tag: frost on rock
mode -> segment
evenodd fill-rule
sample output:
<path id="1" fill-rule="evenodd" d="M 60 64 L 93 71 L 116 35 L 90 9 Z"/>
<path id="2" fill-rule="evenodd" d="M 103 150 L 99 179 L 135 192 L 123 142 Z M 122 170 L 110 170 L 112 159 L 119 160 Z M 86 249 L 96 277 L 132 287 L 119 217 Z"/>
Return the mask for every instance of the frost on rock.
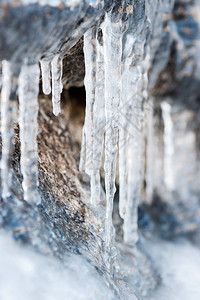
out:
<path id="1" fill-rule="evenodd" d="M 20 160 L 21 172 L 23 176 L 23 180 L 22 185 L 24 192 L 24 199 L 30 203 L 39 203 L 39 198 L 37 194 L 38 178 L 38 164 L 37 141 L 37 128 L 38 104 L 39 82 L 40 69 L 38 64 L 32 65 L 28 65 L 24 64 L 21 69 L 19 77 L 19 125 L 20 129 L 21 151 L 21 156 Z"/>
<path id="2" fill-rule="evenodd" d="M 11 150 L 13 142 L 13 126 L 15 121 L 16 123 L 17 115 L 16 117 L 17 111 L 17 103 L 16 98 L 17 82 L 15 66 L 13 66 L 9 61 L 2 61 L 2 81 L 1 104 L 1 123 L 2 149 L 1 172 L 2 196 L 4 199 L 10 195 L 11 177 L 10 169 L 9 164 L 9 157 L 11 153 Z"/>

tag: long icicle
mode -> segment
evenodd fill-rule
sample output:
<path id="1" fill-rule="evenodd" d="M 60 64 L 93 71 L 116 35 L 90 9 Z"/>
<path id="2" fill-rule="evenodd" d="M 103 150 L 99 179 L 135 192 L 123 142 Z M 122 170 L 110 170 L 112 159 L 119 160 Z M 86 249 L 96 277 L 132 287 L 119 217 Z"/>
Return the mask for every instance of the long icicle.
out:
<path id="1" fill-rule="evenodd" d="M 91 195 L 93 202 L 97 204 L 100 200 L 100 170 L 102 158 L 103 146 L 104 142 L 105 124 L 106 123 L 105 116 L 105 109 L 104 86 L 104 65 L 103 44 L 103 40 L 98 37 L 98 31 L 96 34 L 96 52 L 97 50 L 96 59 L 96 81 L 95 96 L 95 100 L 93 110 L 93 119 L 94 131 L 93 154 L 93 171 L 92 178 L 95 178 L 91 182 Z"/>
<path id="2" fill-rule="evenodd" d="M 38 179 L 37 140 L 37 128 L 38 104 L 39 82 L 40 69 L 38 64 L 33 65 L 24 65 L 22 66 L 19 78 L 19 105 L 20 103 L 19 112 L 20 137 L 21 145 L 21 158 L 20 160 L 21 170 L 23 177 L 23 181 L 22 185 L 24 192 L 24 199 L 30 203 L 38 203 L 39 199 L 37 193 Z"/>
<path id="3" fill-rule="evenodd" d="M 96 38 L 96 27 L 93 27 L 86 32 L 84 36 L 84 52 L 86 72 L 84 81 L 86 90 L 86 116 L 84 128 L 85 132 L 86 149 L 86 153 L 85 172 L 90 176 L 91 192 L 91 202 L 94 206 L 98 203 L 100 198 L 100 194 L 96 189 L 100 180 L 99 171 L 95 166 L 96 163 L 95 158 L 94 139 L 95 141 L 94 114 L 94 109 L 96 86 L 96 56 L 97 52 L 96 43 L 97 43 Z"/>
<path id="4" fill-rule="evenodd" d="M 105 161 L 104 165 L 105 175 L 106 199 L 106 224 L 105 229 L 106 248 L 110 249 L 113 236 L 112 228 L 112 222 L 113 200 L 116 189 L 115 184 L 116 167 L 118 148 L 118 132 L 119 112 L 119 108 L 121 93 L 121 68 L 122 46 L 121 21 L 121 15 L 113 16 L 117 18 L 112 20 L 112 13 L 106 14 L 105 22 L 103 28 L 104 55 L 105 65 L 105 101 L 106 123 L 105 146 Z"/>
<path id="5" fill-rule="evenodd" d="M 138 227 L 137 223 L 138 219 L 138 215 L 137 213 L 139 201 L 141 197 L 143 162 L 142 164 L 143 138 L 142 123 L 144 116 L 143 110 L 141 89 L 142 85 L 141 80 L 142 76 L 141 67 L 136 65 L 133 68 L 132 65 L 137 57 L 137 53 L 134 53 L 133 57 L 128 58 L 126 64 L 125 69 L 125 73 L 126 87 L 129 91 L 129 95 L 127 95 L 126 118 L 128 122 L 127 127 L 128 132 L 127 151 L 128 178 L 127 179 L 127 196 L 123 230 L 124 230 L 124 242 L 129 245 L 134 245 L 138 240 Z M 136 44 L 135 49 L 140 55 L 142 57 L 141 53 L 142 49 L 142 44 Z"/>
<path id="6" fill-rule="evenodd" d="M 164 123 L 164 182 L 167 188 L 171 190 L 175 189 L 174 188 L 174 181 L 173 162 L 174 147 L 173 126 L 172 114 L 171 110 L 172 110 L 171 106 L 167 101 L 163 101 L 161 104 L 162 116 Z"/>
<path id="7" fill-rule="evenodd" d="M 151 204 L 153 196 L 154 184 L 154 165 L 153 167 L 154 159 L 154 132 L 153 113 L 153 101 L 151 100 L 150 99 L 148 103 L 147 101 L 148 107 L 147 111 L 146 109 L 147 116 L 146 135 L 146 142 L 147 140 L 146 149 L 146 177 L 145 175 L 146 183 L 146 203 Z"/>
<path id="8" fill-rule="evenodd" d="M 128 182 L 128 159 L 127 161 L 128 153 L 128 147 L 129 141 L 131 137 L 128 131 L 128 126 L 130 121 L 128 117 L 131 104 L 133 100 L 130 96 L 130 91 L 127 87 L 131 86 L 132 74 L 127 66 L 127 62 L 131 64 L 131 59 L 130 59 L 134 42 L 134 35 L 129 33 L 130 24 L 132 21 L 133 17 L 132 15 L 135 3 L 135 0 L 125 0 L 122 5 L 123 15 L 123 40 L 122 63 L 122 91 L 120 107 L 120 117 L 119 140 L 119 213 L 121 218 L 124 219 L 126 212 L 128 196 L 128 190 L 127 186 Z"/>
<path id="9" fill-rule="evenodd" d="M 60 113 L 60 103 L 61 95 L 63 87 L 62 82 L 62 59 L 60 58 L 60 54 L 56 54 L 53 59 L 51 63 L 52 77 L 52 96 L 53 112 L 55 116 L 58 116 Z"/>
<path id="10" fill-rule="evenodd" d="M 16 94 L 17 86 L 17 81 L 15 71 L 15 66 L 12 66 L 10 62 L 6 61 L 2 61 L 2 82 L 1 105 L 1 124 L 2 146 L 1 172 L 2 196 L 4 200 L 10 195 L 11 175 L 9 165 L 9 158 L 12 146 L 12 141 L 14 133 L 13 125 L 16 120 L 17 108 Z"/>
<path id="11" fill-rule="evenodd" d="M 138 213 L 137 213 L 139 202 L 141 197 L 142 177 L 142 173 L 143 163 L 142 165 L 143 138 L 142 129 L 140 125 L 140 116 L 138 116 L 136 111 L 135 117 L 137 121 L 138 127 L 131 129 L 133 136 L 129 138 L 128 143 L 128 176 L 126 213 L 124 219 L 124 227 L 123 225 L 124 233 L 124 242 L 129 245 L 134 245 L 138 240 Z"/>

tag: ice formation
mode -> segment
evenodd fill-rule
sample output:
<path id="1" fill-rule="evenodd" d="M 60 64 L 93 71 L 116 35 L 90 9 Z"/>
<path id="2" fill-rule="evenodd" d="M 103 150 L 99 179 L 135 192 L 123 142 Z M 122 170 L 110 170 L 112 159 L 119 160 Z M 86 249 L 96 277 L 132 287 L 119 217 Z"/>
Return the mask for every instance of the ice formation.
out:
<path id="1" fill-rule="evenodd" d="M 143 6 L 140 1 L 126 0 L 116 2 L 102 20 L 84 34 L 85 77 L 86 99 L 86 116 L 82 136 L 82 143 L 80 165 L 80 171 L 84 171 L 90 176 L 91 194 L 91 205 L 96 208 L 100 204 L 100 169 L 104 163 L 106 199 L 105 226 L 105 244 L 107 249 L 111 248 L 114 235 L 112 221 L 113 201 L 116 189 L 115 185 L 117 162 L 119 166 L 119 213 L 124 222 L 124 243 L 134 245 L 138 240 L 137 217 L 138 204 L 142 198 L 142 191 L 145 180 L 147 203 L 152 197 L 154 187 L 153 170 L 153 139 L 154 131 L 152 102 L 148 98 L 148 73 L 155 53 L 159 47 L 161 27 L 164 10 L 161 1 L 158 7 L 162 13 L 158 14 L 154 9 L 158 5 L 153 5 L 147 0 Z M 24 198 L 31 203 L 37 203 L 36 193 L 38 182 L 37 151 L 37 122 L 39 82 L 39 64 L 32 65 L 24 64 L 19 75 L 19 117 L 21 148 L 21 170 L 23 177 Z M 2 141 L 3 145 L 1 165 L 1 170 L 3 197 L 8 197 L 10 185 L 10 174 L 8 166 L 12 135 L 13 122 L 16 118 L 16 102 L 11 99 L 12 90 L 16 90 L 16 85 L 13 81 L 13 71 L 10 62 L 3 61 L 3 83 L 1 100 L 2 110 Z M 42 86 L 44 94 L 52 94 L 53 113 L 57 116 L 60 112 L 60 97 L 62 90 L 62 55 L 58 53 L 50 57 L 43 57 L 40 61 L 42 76 Z M 172 140 L 172 127 L 169 104 L 163 102 L 162 109 L 165 126 L 164 137 L 166 159 L 165 178 L 167 185 L 172 189 L 171 174 L 168 174 L 172 168 L 170 164 L 170 156 L 173 149 Z M 165 9 L 170 11 L 173 0 Z M 138 21 L 137 8 L 140 12 Z M 153 30 L 155 35 L 150 36 Z M 143 160 L 146 156 L 146 164 Z"/>
<path id="2" fill-rule="evenodd" d="M 141 63 L 144 53 L 145 35 L 141 35 L 141 40 L 136 42 L 133 34 L 130 29 L 134 26 L 132 18 L 133 6 L 133 1 L 124 1 L 122 7 L 117 5 L 108 13 L 107 13 L 103 22 L 99 27 L 103 38 L 99 38 L 97 28 L 90 29 L 84 36 L 84 49 L 86 68 L 85 84 L 86 90 L 86 118 L 83 133 L 81 156 L 80 170 L 86 172 L 91 177 L 91 203 L 96 206 L 100 200 L 100 194 L 99 190 L 100 182 L 99 174 L 101 165 L 103 141 L 105 137 L 104 146 L 105 155 L 104 164 L 105 177 L 106 205 L 105 238 L 107 248 L 111 248 L 113 237 L 112 215 L 113 205 L 113 201 L 116 189 L 115 186 L 117 161 L 119 155 L 119 186 L 120 190 L 119 211 L 120 215 L 124 220 L 124 242 L 132 245 L 138 241 L 137 224 L 137 210 L 140 199 L 143 182 L 143 175 L 144 165 L 142 160 L 144 149 L 144 119 L 143 98 L 145 79 L 147 82 L 147 69 L 143 71 Z"/>
<path id="3" fill-rule="evenodd" d="M 146 170 L 145 174 L 146 188 L 146 199 L 145 199 L 147 203 L 151 203 L 153 195 L 154 189 L 154 182 L 155 178 L 154 163 L 154 127 L 153 108 L 153 104 L 150 100 L 149 103 L 148 107 L 146 111 L 146 118 L 147 122 L 146 127 Z"/>
<path id="4" fill-rule="evenodd" d="M 52 96 L 53 112 L 55 116 L 58 116 L 60 112 L 60 99 L 63 87 L 62 82 L 62 59 L 60 59 L 60 55 L 58 54 L 56 55 L 55 55 L 51 63 L 52 77 Z"/>
<path id="5" fill-rule="evenodd" d="M 38 171 L 37 160 L 38 156 L 37 151 L 37 126 L 38 104 L 39 82 L 39 78 L 40 72 L 38 64 L 30 65 L 24 64 L 21 69 L 19 77 L 19 123 L 20 129 L 21 151 L 21 156 L 20 160 L 21 172 L 23 176 L 23 180 L 22 185 L 24 192 L 24 199 L 30 203 L 37 203 L 39 200 L 37 196 L 38 176 Z"/>
<path id="6" fill-rule="evenodd" d="M 137 222 L 137 210 L 141 195 L 144 177 L 144 164 L 143 160 L 145 143 L 144 120 L 145 116 L 144 105 L 147 95 L 148 78 L 147 74 L 150 54 L 145 55 L 146 31 L 138 27 L 139 36 L 136 41 L 133 30 L 137 25 L 133 16 L 134 6 L 134 1 L 123 1 L 114 5 L 110 11 L 106 13 L 104 20 L 87 31 L 84 36 L 84 51 L 86 72 L 85 76 L 86 98 L 86 115 L 83 133 L 80 166 L 80 170 L 85 172 L 90 176 L 91 194 L 91 204 L 96 208 L 100 203 L 100 167 L 104 163 L 106 196 L 105 241 L 107 250 L 111 247 L 114 235 L 112 221 L 113 201 L 116 189 L 115 185 L 117 161 L 119 157 L 119 187 L 120 191 L 119 208 L 120 215 L 124 220 L 124 241 L 128 244 L 134 244 L 138 241 Z M 36 195 L 38 180 L 37 155 L 37 124 L 39 81 L 39 64 L 32 65 L 24 64 L 19 75 L 19 117 L 21 148 L 21 170 L 23 178 L 24 199 L 32 203 L 37 203 Z M 2 166 L 2 179 L 3 195 L 9 195 L 9 179 L 10 175 L 8 165 L 12 133 L 12 123 L 10 118 L 14 118 L 14 113 L 9 114 L 11 102 L 17 104 L 8 99 L 12 88 L 12 68 L 9 62 L 3 61 L 3 70 L 2 109 L 3 116 L 2 121 L 2 137 L 3 143 Z M 62 60 L 59 53 L 53 57 L 47 58 L 43 57 L 40 62 L 42 77 L 42 88 L 44 94 L 52 94 L 53 113 L 57 116 L 60 112 L 60 95 L 62 91 Z M 148 141 L 151 140 L 152 133 L 149 127 L 148 132 Z M 151 160 L 149 160 L 151 147 L 148 152 L 149 169 Z M 148 118 L 151 127 L 151 114 Z M 149 8 L 147 4 L 146 14 Z M 146 27 L 150 26 L 148 21 Z M 104 152 L 104 162 L 102 160 Z M 9 135 L 5 134 L 9 131 Z"/>
<path id="7" fill-rule="evenodd" d="M 43 93 L 47 95 L 51 93 L 52 90 L 52 98 L 53 112 L 55 116 L 58 116 L 60 112 L 60 100 L 63 87 L 62 82 L 62 60 L 59 54 L 57 54 L 51 59 L 42 59 L 40 62 L 42 74 L 42 85 Z M 52 89 L 51 86 L 51 80 L 52 82 Z"/>
<path id="8" fill-rule="evenodd" d="M 47 95 L 51 93 L 51 60 L 46 60 L 44 59 L 40 61 L 42 76 L 42 86 L 43 92 L 46 96 Z"/>
<path id="9" fill-rule="evenodd" d="M 16 122 L 17 117 L 16 113 L 17 113 L 16 97 L 17 81 L 15 71 L 15 69 L 11 63 L 4 61 L 2 64 L 2 74 L 3 78 L 2 82 L 1 103 L 1 124 L 2 142 L 3 146 L 2 148 L 1 171 L 2 192 L 2 196 L 4 199 L 10 195 L 11 178 L 11 174 L 9 170 L 9 157 L 12 149 L 13 129 L 14 122 Z"/>
<path id="10" fill-rule="evenodd" d="M 161 103 L 162 114 L 164 122 L 164 181 L 167 187 L 171 190 L 173 190 L 174 186 L 173 166 L 173 161 L 172 157 L 174 152 L 173 131 L 173 122 L 171 116 L 171 105 L 167 102 L 165 101 Z"/>

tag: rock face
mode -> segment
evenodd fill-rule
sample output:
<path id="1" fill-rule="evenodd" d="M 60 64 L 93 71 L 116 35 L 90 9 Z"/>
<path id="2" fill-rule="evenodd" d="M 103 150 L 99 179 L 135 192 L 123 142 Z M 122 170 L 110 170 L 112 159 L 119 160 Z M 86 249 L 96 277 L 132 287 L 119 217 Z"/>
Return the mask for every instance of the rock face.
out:
<path id="1" fill-rule="evenodd" d="M 99 99 L 103 102 L 104 98 L 97 88 L 104 82 L 104 77 L 100 77 L 101 64 L 93 68 L 101 53 L 101 47 L 106 47 L 105 71 L 106 85 L 110 87 L 109 92 L 117 98 L 120 92 L 119 81 L 122 86 L 122 100 L 130 104 L 122 106 L 122 115 L 117 115 L 120 120 L 117 128 L 111 121 L 108 127 L 118 132 L 128 129 L 128 134 L 134 134 L 134 142 L 129 144 L 128 138 L 123 149 L 127 149 L 119 162 L 119 173 L 114 180 L 127 191 L 127 198 L 134 198 L 130 186 L 136 186 L 137 201 L 142 201 L 139 211 L 139 225 L 142 233 L 159 234 L 167 238 L 199 230 L 199 198 L 200 192 L 198 183 L 200 146 L 199 125 L 199 99 L 200 63 L 198 57 L 200 51 L 199 18 L 198 13 L 200 9 L 198 1 L 150 1 L 146 0 L 126 1 L 51 1 L 20 1 L 0 1 L 0 59 L 9 61 L 13 68 L 13 81 L 11 89 L 11 100 L 15 100 L 18 80 L 26 84 L 21 93 L 25 100 L 31 102 L 35 92 L 29 70 L 22 79 L 19 74 L 21 65 L 34 66 L 42 59 L 49 63 L 58 53 L 63 61 L 63 72 L 62 81 L 64 88 L 62 103 L 62 114 L 58 117 L 52 116 L 52 106 L 49 98 L 40 92 L 37 141 L 38 147 L 38 163 L 39 185 L 36 196 L 33 190 L 29 189 L 31 196 L 41 200 L 39 204 L 29 203 L 24 198 L 23 177 L 28 176 L 26 163 L 20 167 L 20 158 L 24 155 L 22 150 L 23 144 L 29 145 L 32 141 L 29 136 L 35 123 L 27 117 L 20 122 L 26 130 L 22 140 L 22 127 L 18 126 L 17 114 L 13 114 L 17 109 L 16 101 L 9 101 L 16 104 L 0 112 L 3 126 L 12 131 L 10 124 L 15 123 L 14 147 L 10 150 L 10 163 L 8 167 L 12 178 L 11 195 L 1 198 L 0 224 L 2 229 L 11 233 L 14 238 L 30 245 L 43 254 L 57 256 L 63 263 L 68 252 L 83 255 L 104 277 L 111 290 L 110 298 L 135 299 L 148 294 L 159 283 L 159 278 L 148 256 L 148 250 L 144 250 L 140 241 L 135 245 L 129 243 L 129 237 L 133 237 L 137 223 L 137 205 L 133 208 L 131 201 L 126 208 L 126 215 L 131 212 L 129 218 L 125 216 L 119 199 L 122 195 L 117 192 L 115 196 L 113 218 L 116 234 L 116 240 L 112 234 L 107 248 L 107 227 L 108 213 L 105 218 L 105 192 L 101 188 L 101 204 L 96 207 L 90 203 L 89 176 L 78 171 L 81 128 L 84 121 L 84 104 L 79 106 L 73 103 L 83 97 L 81 93 L 73 95 L 69 87 L 82 87 L 86 69 L 86 105 L 93 95 L 88 92 L 91 87 L 91 81 L 94 81 L 95 98 L 98 90 Z M 133 148 L 132 157 L 139 157 L 138 161 L 143 161 L 142 165 L 130 159 L 127 178 L 133 173 L 135 177 L 125 182 L 120 174 L 124 162 L 123 157 L 128 157 Z M 105 20 L 111 14 L 112 34 Z M 5 79 L 4 75 L 3 80 L 2 99 L 6 99 Z M 34 114 L 34 108 L 30 105 L 25 111 L 26 115 Z M 83 41 L 88 42 L 93 50 L 83 49 Z M 29 153 L 36 163 L 35 153 L 32 148 Z M 105 173 L 101 172 L 102 181 L 110 171 L 105 169 Z M 4 118 L 4 112 L 9 112 L 9 120 Z M 117 58 L 122 61 L 118 64 L 111 63 Z M 117 123 L 116 113 L 110 118 Z M 131 123 L 130 114 L 134 118 L 136 125 Z M 115 147 L 117 156 L 117 143 L 113 144 L 112 151 Z M 36 70 L 39 82 L 39 70 L 37 65 Z M 95 31 L 96 36 L 88 40 Z M 86 126 L 88 118 L 86 106 Z M 113 231 L 112 222 L 109 230 Z M 107 148 L 105 146 L 105 162 Z M 2 134 L 3 144 L 5 139 Z M 139 180 L 137 174 L 141 174 Z"/>

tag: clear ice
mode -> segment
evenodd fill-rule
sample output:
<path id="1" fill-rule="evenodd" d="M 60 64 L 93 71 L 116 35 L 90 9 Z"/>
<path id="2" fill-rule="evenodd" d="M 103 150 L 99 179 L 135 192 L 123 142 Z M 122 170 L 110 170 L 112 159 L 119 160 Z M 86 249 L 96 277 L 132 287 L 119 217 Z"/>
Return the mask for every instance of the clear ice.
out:
<path id="1" fill-rule="evenodd" d="M 55 55 L 51 62 L 52 83 L 52 96 L 53 112 L 55 116 L 58 116 L 60 113 L 60 103 L 61 95 L 63 87 L 62 82 L 62 59 L 61 59 L 59 54 Z M 48 74 L 45 75 L 46 77 L 49 73 Z M 47 71 L 49 72 L 49 70 Z"/>
<path id="2" fill-rule="evenodd" d="M 2 61 L 2 80 L 1 103 L 1 129 L 2 143 L 3 147 L 2 147 L 1 170 L 1 174 L 2 194 L 3 200 L 10 195 L 11 175 L 9 165 L 9 157 L 11 153 L 12 147 L 12 141 L 14 132 L 13 128 L 14 124 L 17 118 L 16 113 L 17 115 L 17 103 L 16 98 L 17 82 L 14 65 L 7 61 Z"/>
<path id="3" fill-rule="evenodd" d="M 155 181 L 154 174 L 154 128 L 153 109 L 153 105 L 152 101 L 149 101 L 148 104 L 146 111 L 146 118 L 147 122 L 146 127 L 146 173 L 145 177 L 146 183 L 146 194 L 145 201 L 150 204 L 152 200 L 154 189 L 154 179 Z"/>
<path id="4" fill-rule="evenodd" d="M 115 184 L 116 169 L 118 150 L 118 139 L 119 117 L 119 110 L 121 94 L 121 69 L 122 47 L 122 33 L 121 14 L 113 15 L 107 12 L 102 30 L 103 34 L 104 53 L 105 75 L 105 114 L 106 118 L 105 141 L 105 160 L 104 164 L 105 176 L 106 202 L 106 217 L 105 232 L 106 246 L 108 249 L 111 245 L 113 233 L 112 221 L 113 201 L 116 189 Z"/>
<path id="5" fill-rule="evenodd" d="M 117 165 L 119 165 L 119 213 L 124 222 L 124 242 L 129 245 L 134 245 L 138 240 L 137 209 L 141 200 L 144 181 L 146 181 L 146 201 L 151 202 L 154 186 L 153 170 L 154 140 L 153 103 L 148 97 L 148 88 L 150 84 L 148 78 L 148 72 L 155 54 L 160 44 L 160 36 L 162 32 L 163 15 L 169 11 L 173 1 L 165 8 L 162 2 L 155 0 L 153 5 L 147 0 L 144 7 L 139 1 L 129 0 L 115 1 L 111 10 L 106 13 L 105 18 L 101 20 L 84 34 L 85 79 L 86 97 L 86 112 L 85 123 L 83 127 L 81 154 L 79 169 L 86 172 L 90 177 L 91 195 L 90 202 L 93 207 L 98 207 L 100 203 L 101 177 L 100 171 L 103 164 L 105 173 L 106 206 L 105 219 L 105 244 L 107 249 L 111 248 L 114 238 L 114 231 L 112 223 L 113 201 L 116 189 Z M 36 194 L 38 183 L 37 148 L 37 126 L 39 79 L 40 72 L 38 64 L 33 65 L 23 64 L 19 78 L 19 117 L 21 148 L 21 170 L 23 178 L 24 199 L 31 203 L 37 203 Z M 8 196 L 10 187 L 9 156 L 12 144 L 13 124 L 16 118 L 16 101 L 12 101 L 11 94 L 16 93 L 15 72 L 9 62 L 4 61 L 1 100 L 2 121 L 1 125 L 3 146 L 2 150 L 1 171 L 3 198 Z M 59 53 L 49 58 L 43 57 L 40 61 L 42 76 L 42 87 L 44 95 L 52 93 L 53 114 L 57 116 L 60 112 L 60 98 L 63 87 L 62 82 L 62 61 L 61 54 Z M 166 102 L 161 104 L 164 123 L 165 173 L 165 184 L 173 190 L 171 159 L 173 148 L 173 128 L 170 113 L 170 105 Z M 134 6 L 138 6 L 141 11 L 139 20 Z M 156 81 L 156 71 L 151 77 Z M 155 7 L 161 11 L 160 15 Z"/>
<path id="6" fill-rule="evenodd" d="M 60 55 L 61 54 L 57 54 L 51 59 L 46 59 L 44 58 L 40 60 L 41 71 L 42 75 L 42 87 L 43 93 L 47 95 L 51 93 L 52 91 L 52 96 L 53 114 L 57 117 L 60 113 L 60 104 L 61 94 L 63 89 L 62 80 L 62 59 Z M 52 83 L 52 88 L 51 85 L 51 81 Z"/>
<path id="7" fill-rule="evenodd" d="M 134 1 L 122 1 L 122 5 L 116 4 L 111 11 L 107 13 L 102 24 L 88 30 L 84 37 L 84 49 L 86 73 L 85 79 L 86 97 L 86 117 L 83 129 L 80 165 L 80 170 L 85 172 L 90 176 L 91 186 L 91 202 L 94 206 L 98 205 L 100 197 L 100 170 L 102 162 L 103 145 L 105 154 L 104 161 L 106 201 L 105 236 L 106 248 L 109 249 L 112 245 L 114 234 L 112 222 L 113 201 L 116 189 L 115 185 L 117 161 L 119 158 L 119 214 L 124 220 L 124 239 L 125 243 L 133 245 L 138 241 L 137 218 L 138 218 L 137 211 L 142 192 L 144 177 L 144 167 L 145 131 L 144 121 L 145 117 L 144 104 L 148 99 L 147 86 L 148 88 L 148 67 L 150 63 L 150 49 L 145 49 L 146 32 L 141 31 L 139 39 L 136 40 L 134 34 L 130 29 L 135 27 L 134 21 L 132 15 L 133 11 Z M 152 129 L 147 129 L 148 133 L 148 142 L 152 133 Z M 149 115 L 149 125 L 152 126 L 151 121 L 151 115 Z M 149 152 L 151 152 L 151 140 L 149 146 Z M 145 51 L 149 54 L 145 56 Z M 150 160 L 149 167 L 152 165 Z"/>
<path id="8" fill-rule="evenodd" d="M 94 141 L 95 139 L 95 127 L 94 120 L 95 118 L 94 111 L 95 96 L 96 84 L 96 27 L 90 29 L 85 33 L 84 38 L 84 46 L 85 68 L 85 77 L 84 81 L 86 90 L 86 96 L 87 100 L 86 105 L 86 109 L 85 126 L 84 124 L 86 146 L 85 153 L 86 156 L 85 161 L 85 172 L 90 176 L 91 192 L 91 204 L 95 205 L 99 202 L 100 198 L 100 191 L 98 191 L 98 186 L 99 186 L 98 182 L 100 182 L 100 177 L 98 167 L 96 164 L 95 157 Z"/>
<path id="9" fill-rule="evenodd" d="M 166 101 L 161 102 L 162 115 L 164 123 L 164 182 L 167 187 L 171 190 L 173 190 L 174 186 L 173 162 L 174 145 L 173 138 L 173 122 L 171 116 L 171 105 Z"/>
<path id="10" fill-rule="evenodd" d="M 40 69 L 38 64 L 30 65 L 24 64 L 21 69 L 19 77 L 19 124 L 20 130 L 21 152 L 21 156 L 20 161 L 21 171 L 23 178 L 22 186 L 24 191 L 24 199 L 30 203 L 37 204 L 39 200 L 37 193 L 38 181 L 38 164 L 37 141 L 37 128 L 38 104 L 39 82 Z"/>
<path id="11" fill-rule="evenodd" d="M 101 165 L 103 148 L 105 127 L 105 119 L 104 80 L 104 58 L 102 40 L 98 35 L 99 34 L 96 27 L 87 31 L 84 36 L 84 51 L 86 71 L 85 77 L 86 99 L 86 115 L 82 138 L 82 146 L 80 164 L 80 171 L 85 171 L 90 176 L 91 194 L 91 204 L 95 206 L 100 202 L 100 169 Z"/>
<path id="12" fill-rule="evenodd" d="M 40 60 L 40 61 L 42 77 L 42 85 L 43 93 L 47 95 L 51 93 L 51 60 L 47 60 L 44 59 Z"/>

